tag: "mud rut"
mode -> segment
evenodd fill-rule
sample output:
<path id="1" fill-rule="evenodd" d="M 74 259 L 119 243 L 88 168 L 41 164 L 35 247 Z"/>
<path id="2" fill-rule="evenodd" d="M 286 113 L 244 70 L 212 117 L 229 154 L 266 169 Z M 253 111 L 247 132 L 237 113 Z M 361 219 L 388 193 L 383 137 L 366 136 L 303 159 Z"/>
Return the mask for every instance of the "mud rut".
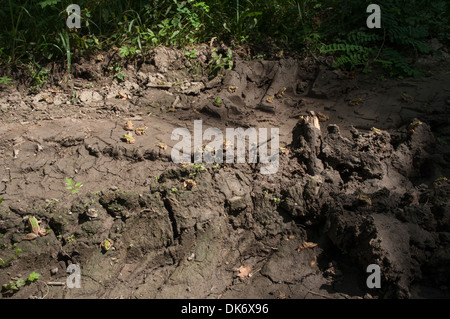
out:
<path id="1" fill-rule="evenodd" d="M 272 61 L 248 61 L 236 55 L 236 67 L 211 80 L 197 74 L 195 68 L 206 64 L 210 49 L 202 46 L 197 64 L 185 59 L 182 51 L 158 47 L 148 58 L 126 65 L 123 83 L 105 73 L 116 55 L 100 55 L 73 63 L 74 78 L 61 89 L 52 88 L 30 96 L 13 89 L 1 91 L 0 162 L 0 196 L 5 199 L 0 205 L 1 258 L 6 261 L 18 247 L 23 253 L 0 270 L 1 285 L 33 271 L 41 274 L 40 280 L 13 293 L 3 290 L 2 298 L 335 298 L 448 297 L 450 245 L 449 183 L 441 177 L 449 176 L 449 144 L 450 75 L 441 64 L 449 61 L 427 61 L 433 73 L 428 79 L 377 80 L 373 74 L 357 76 L 292 59 Z M 185 166 L 171 162 L 171 132 L 178 127 L 192 128 L 195 119 L 203 119 L 203 128 L 280 128 L 280 164 L 278 172 L 272 175 L 260 175 L 261 164 L 234 164 Z M 47 282 L 66 282 L 66 267 L 73 262 L 82 268 L 82 287 L 78 289 L 48 285 Z M 51 233 L 31 241 L 23 241 L 22 237 L 29 232 L 24 219 L 29 215 L 35 215 Z M 123 125 L 127 120 L 148 128 L 145 135 L 137 136 L 134 144 L 125 144 Z M 380 264 L 382 289 L 368 289 L 366 267 L 370 264 Z M 76 195 L 65 188 L 66 176 L 84 185 Z M 105 252 L 99 245 L 108 237 L 114 247 Z M 194 179 L 197 185 L 190 190 L 182 187 L 186 179 Z M 266 100 L 284 87 L 284 94 L 270 103 Z M 250 274 L 240 274 L 240 266 L 250 267 Z M 223 106 L 213 105 L 217 96 L 221 97 Z M 167 149 L 157 146 L 161 142 L 167 144 Z"/>

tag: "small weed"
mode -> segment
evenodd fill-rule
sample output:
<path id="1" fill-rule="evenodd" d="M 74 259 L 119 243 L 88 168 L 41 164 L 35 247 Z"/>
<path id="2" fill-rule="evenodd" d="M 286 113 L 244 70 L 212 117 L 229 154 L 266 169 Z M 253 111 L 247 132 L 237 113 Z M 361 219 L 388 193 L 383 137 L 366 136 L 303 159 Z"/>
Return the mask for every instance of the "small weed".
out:
<path id="1" fill-rule="evenodd" d="M 47 78 L 50 71 L 40 66 L 39 64 L 35 63 L 35 66 L 34 66 L 30 64 L 28 66 L 28 70 L 33 80 L 32 79 L 32 84 L 29 89 L 31 93 L 38 93 L 47 82 Z"/>
<path id="2" fill-rule="evenodd" d="M 133 57 L 134 56 L 141 53 L 141 50 L 134 46 L 129 47 L 124 45 L 119 50 L 120 56 L 123 58 Z"/>
<path id="3" fill-rule="evenodd" d="M 191 164 L 191 167 L 195 169 L 197 171 L 205 171 L 206 169 L 204 165 L 205 164 Z"/>
<path id="4" fill-rule="evenodd" d="M 214 76 L 216 75 L 225 68 L 229 69 L 230 71 L 233 67 L 232 51 L 228 47 L 227 55 L 225 56 L 224 57 L 221 53 L 217 55 L 217 49 L 213 48 L 215 49 L 212 49 L 212 57 L 209 62 L 208 64 L 209 74 L 210 76 Z"/>
<path id="5" fill-rule="evenodd" d="M 195 49 L 191 51 L 185 51 L 184 54 L 187 58 L 192 59 L 196 59 L 197 57 L 198 50 L 195 50 Z"/>
<path id="6" fill-rule="evenodd" d="M 13 293 L 17 292 L 20 288 L 26 285 L 28 285 L 35 281 L 37 281 L 41 275 L 39 273 L 33 272 L 32 271 L 26 280 L 20 278 L 18 279 L 11 280 L 8 284 L 4 284 L 2 287 L 2 292 L 5 293 Z"/>
<path id="7" fill-rule="evenodd" d="M 4 84 L 6 87 L 10 87 L 8 86 L 14 83 L 13 81 L 12 83 L 12 79 L 6 76 L 2 76 L 4 77 L 0 77 L 0 84 Z"/>
<path id="8" fill-rule="evenodd" d="M 218 107 L 222 107 L 223 106 L 222 99 L 218 96 L 214 102 L 214 105 Z"/>
<path id="9" fill-rule="evenodd" d="M 270 200 L 274 202 L 275 203 L 277 203 L 281 201 L 281 199 L 273 196 L 272 194 L 270 197 Z M 270 195 L 269 191 L 268 190 L 264 190 L 263 193 L 268 196 L 269 195 Z"/>
<path id="10" fill-rule="evenodd" d="M 19 257 L 19 253 L 23 251 L 20 249 L 16 249 L 15 252 L 14 256 L 6 260 L 2 260 L 4 259 L 0 258 L 0 267 L 3 267 L 10 262 L 16 258 Z"/>
<path id="11" fill-rule="evenodd" d="M 83 185 L 81 182 L 77 183 L 75 183 L 75 181 L 68 177 L 66 177 L 66 189 L 67 189 L 71 191 L 71 195 L 70 196 L 78 193 L 80 189 Z"/>
<path id="12" fill-rule="evenodd" d="M 48 208 L 51 206 L 52 206 L 59 202 L 59 201 L 58 199 L 55 199 L 51 200 L 47 203 L 45 207 Z"/>
<path id="13" fill-rule="evenodd" d="M 67 242 L 70 243 L 75 239 L 75 235 L 74 234 L 70 235 L 67 239 Z"/>
<path id="14" fill-rule="evenodd" d="M 120 82 L 124 81 L 125 76 L 125 72 L 122 69 L 121 65 L 118 63 L 116 63 L 114 67 L 109 67 L 109 70 L 115 72 L 114 75 L 115 78 Z"/>
<path id="15" fill-rule="evenodd" d="M 77 92 L 75 89 L 72 93 L 72 96 L 70 98 L 70 104 L 75 104 L 79 102 L 79 100 L 77 96 Z"/>

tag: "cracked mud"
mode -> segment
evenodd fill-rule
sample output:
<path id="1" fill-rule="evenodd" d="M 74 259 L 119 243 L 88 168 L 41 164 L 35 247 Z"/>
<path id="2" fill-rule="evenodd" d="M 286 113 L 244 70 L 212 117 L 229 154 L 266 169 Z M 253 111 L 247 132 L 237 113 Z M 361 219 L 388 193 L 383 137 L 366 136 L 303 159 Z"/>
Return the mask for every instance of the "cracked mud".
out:
<path id="1" fill-rule="evenodd" d="M 449 89 L 450 75 L 436 62 L 433 76 L 424 79 L 376 80 L 372 74 L 349 78 L 343 72 L 325 69 L 310 62 L 287 59 L 276 61 L 248 61 L 237 56 L 236 67 L 212 79 L 196 75 L 180 51 L 158 47 L 148 59 L 126 65 L 124 82 L 104 74 L 106 62 L 75 60 L 73 67 L 75 77 L 69 86 L 29 96 L 14 88 L 0 92 L 1 111 L 0 142 L 0 231 L 1 259 L 9 260 L 18 248 L 23 251 L 0 269 L 0 284 L 33 272 L 41 273 L 40 282 L 23 287 L 18 292 L 2 291 L 2 298 L 367 298 L 449 297 L 450 184 L 445 177 L 450 177 Z M 280 128 L 280 157 L 278 173 L 269 175 L 260 174 L 261 164 L 174 164 L 171 158 L 173 129 L 183 127 L 192 131 L 196 119 L 203 120 L 203 128 Z M 81 289 L 48 285 L 43 282 L 66 282 L 66 269 L 72 263 L 81 267 Z M 29 232 L 25 219 L 29 214 L 36 217 L 50 234 L 23 242 L 22 237 Z M 366 268 L 371 263 L 381 267 L 381 289 L 368 289 Z M 148 127 L 142 135 L 134 134 L 135 143 L 123 141 L 124 125 L 129 119 L 135 128 Z M 82 185 L 75 193 L 66 188 L 66 177 Z M 112 247 L 106 251 L 99 246 L 106 239 L 111 239 Z M 413 104 L 402 101 L 402 92 L 414 97 Z M 218 96 L 223 104 L 215 103 Z"/>

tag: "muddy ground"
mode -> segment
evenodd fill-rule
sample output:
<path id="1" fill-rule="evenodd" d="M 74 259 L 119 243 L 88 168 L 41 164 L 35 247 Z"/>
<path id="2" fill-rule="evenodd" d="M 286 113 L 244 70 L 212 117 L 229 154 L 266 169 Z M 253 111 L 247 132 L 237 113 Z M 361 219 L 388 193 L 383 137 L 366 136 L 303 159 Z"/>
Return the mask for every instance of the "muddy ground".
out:
<path id="1" fill-rule="evenodd" d="M 41 274 L 38 280 L 15 290 L 3 288 L 1 298 L 433 298 L 448 298 L 450 283 L 450 183 L 443 177 L 450 177 L 450 57 L 446 48 L 442 57 L 422 59 L 419 63 L 429 76 L 415 79 L 388 79 L 380 73 L 362 74 L 330 69 L 313 61 L 290 58 L 271 60 L 250 59 L 244 52 L 233 52 L 235 68 L 208 77 L 211 46 L 198 47 L 198 58 L 190 61 L 181 50 L 161 47 L 131 62 L 119 61 L 117 51 L 73 60 L 71 79 L 63 77 L 63 64 L 54 66 L 46 84 L 37 92 L 29 93 L 31 83 L 18 81 L 0 92 L 1 121 L 0 132 L 0 255 L 4 263 L 0 270 L 0 284 L 27 278 L 32 271 Z M 174 128 L 186 128 L 193 132 L 194 120 L 202 120 L 203 128 L 279 128 L 279 168 L 275 174 L 260 174 L 264 163 L 181 164 L 172 162 L 171 151 L 177 141 L 170 140 Z M 26 221 L 29 215 L 36 217 L 49 234 L 32 240 L 22 239 L 31 231 Z M 81 270 L 81 289 L 66 287 L 67 266 L 77 264 Z M 380 265 L 381 288 L 369 289 L 366 284 L 369 264 Z M 124 124 L 129 120 L 137 127 L 148 127 L 144 135 L 134 135 L 135 143 L 131 144 L 124 139 Z M 83 185 L 73 190 L 67 189 L 67 178 Z M 110 249 L 101 244 L 110 239 Z M 16 249 L 22 250 L 14 259 Z"/>

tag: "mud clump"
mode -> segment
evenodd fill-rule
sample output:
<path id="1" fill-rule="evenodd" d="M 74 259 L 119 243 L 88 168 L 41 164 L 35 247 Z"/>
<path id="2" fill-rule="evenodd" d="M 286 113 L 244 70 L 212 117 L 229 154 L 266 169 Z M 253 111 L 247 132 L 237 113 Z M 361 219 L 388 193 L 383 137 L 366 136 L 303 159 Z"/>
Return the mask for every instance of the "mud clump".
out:
<path id="1" fill-rule="evenodd" d="M 361 265 L 375 263 L 383 267 L 384 296 L 401 298 L 410 297 L 410 282 L 423 279 L 426 274 L 421 271 L 423 267 L 428 268 L 429 264 L 424 256 L 435 256 L 431 251 L 442 254 L 445 241 L 439 240 L 440 236 L 436 226 L 443 221 L 448 228 L 447 217 L 449 212 L 447 200 L 436 203 L 437 197 L 444 192 L 448 185 L 435 183 L 431 192 L 426 186 L 416 189 L 405 177 L 409 177 L 413 171 L 420 171 L 421 165 L 429 160 L 434 139 L 427 125 L 422 123 L 421 129 L 409 134 L 402 144 L 397 145 L 397 150 L 391 145 L 389 132 L 372 132 L 368 134 L 361 134 L 353 129 L 353 140 L 342 137 L 338 127 L 334 125 L 327 126 L 328 135 L 323 138 L 316 133 L 315 137 L 320 148 L 313 149 L 305 156 L 303 151 L 298 158 L 303 162 L 310 162 L 312 158 L 320 158 L 325 169 L 317 175 L 325 181 L 317 195 L 320 215 L 309 218 L 310 224 L 317 218 L 324 220 L 322 230 L 337 248 L 345 252 Z M 309 123 L 301 122 L 294 131 L 294 145 L 302 146 L 303 141 L 311 138 Z M 291 191 L 286 194 L 288 203 L 293 201 L 301 207 L 302 201 L 298 199 L 299 192 Z M 391 188 L 392 176 L 402 179 L 401 187 Z M 326 203 L 320 202 L 320 192 L 326 192 L 328 199 Z M 327 181 L 327 176 L 336 176 L 334 171 L 338 172 L 340 179 Z M 287 209 L 296 212 L 303 209 L 293 209 L 288 204 Z M 303 132 L 304 135 L 295 136 L 295 132 Z M 406 160 L 401 162 L 397 161 L 400 156 Z M 372 192 L 374 184 L 379 191 Z M 424 199 L 432 193 L 432 198 Z M 295 145 L 295 138 L 300 141 Z"/>

